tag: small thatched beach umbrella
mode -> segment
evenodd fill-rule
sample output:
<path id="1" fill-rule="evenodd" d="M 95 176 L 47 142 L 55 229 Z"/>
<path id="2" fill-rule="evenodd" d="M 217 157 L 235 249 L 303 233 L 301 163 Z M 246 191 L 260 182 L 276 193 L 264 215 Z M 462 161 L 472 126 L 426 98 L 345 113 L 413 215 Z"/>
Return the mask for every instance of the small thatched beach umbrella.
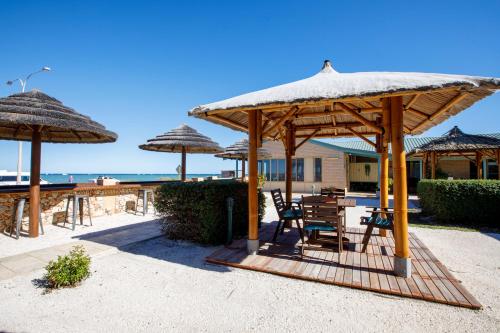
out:
<path id="1" fill-rule="evenodd" d="M 408 134 L 419 134 L 463 110 L 500 89 L 500 79 L 495 78 L 427 73 L 403 72 L 370 72 L 340 73 L 334 69 L 329 61 L 325 61 L 322 70 L 311 77 L 234 97 L 193 108 L 188 114 L 237 130 L 249 132 L 249 230 L 248 253 L 256 253 L 259 248 L 258 232 L 257 159 L 256 149 L 260 147 L 263 139 L 280 139 L 285 144 L 286 160 L 286 201 L 291 201 L 292 181 L 292 157 L 298 147 L 313 137 L 345 137 L 356 136 L 375 146 L 381 157 L 381 207 L 388 207 L 388 143 L 392 143 L 394 186 L 394 228 L 395 248 L 394 271 L 399 275 L 409 278 L 411 271 L 409 252 L 405 150 L 403 146 L 403 135 Z M 366 136 L 376 136 L 376 144 L 369 140 Z M 296 144 L 296 138 L 303 138 L 300 143 Z"/>
<path id="2" fill-rule="evenodd" d="M 437 159 L 441 156 L 461 156 L 472 159 L 475 158 L 478 178 L 482 178 L 481 160 L 485 157 L 490 157 L 497 160 L 497 163 L 500 164 L 500 139 L 488 136 L 467 134 L 463 132 L 455 125 L 451 130 L 446 133 L 441 137 L 435 139 L 417 148 L 409 153 L 409 155 L 418 156 L 422 157 L 424 164 L 424 175 L 427 168 L 427 162 L 430 157 L 431 171 L 431 178 L 435 179 Z"/>
<path id="3" fill-rule="evenodd" d="M 226 148 L 225 148 L 223 152 L 214 155 L 217 157 L 226 159 L 237 160 L 242 160 L 242 173 L 241 180 L 245 180 L 245 160 L 248 159 L 248 150 L 249 144 L 248 139 L 243 139 Z M 273 156 L 264 148 L 259 148 L 257 151 L 257 155 L 258 159 L 269 159 Z"/>
<path id="4" fill-rule="evenodd" d="M 41 142 L 62 143 L 104 143 L 116 141 L 117 137 L 115 133 L 106 130 L 104 126 L 77 112 L 73 109 L 64 105 L 58 100 L 39 91 L 34 90 L 29 92 L 16 94 L 0 99 L 0 139 L 22 141 L 31 141 L 32 146 L 31 150 L 30 193 L 29 200 L 30 204 L 29 229 L 29 237 L 37 237 L 39 228 L 40 186 Z"/>
<path id="5" fill-rule="evenodd" d="M 182 153 L 181 174 L 181 180 L 186 181 L 186 153 L 205 154 L 215 154 L 223 151 L 223 149 L 215 142 L 208 137 L 199 133 L 194 129 L 184 124 L 183 125 L 164 134 L 156 136 L 155 138 L 147 140 L 147 144 L 139 145 L 140 149 L 152 151 L 178 153 Z"/>

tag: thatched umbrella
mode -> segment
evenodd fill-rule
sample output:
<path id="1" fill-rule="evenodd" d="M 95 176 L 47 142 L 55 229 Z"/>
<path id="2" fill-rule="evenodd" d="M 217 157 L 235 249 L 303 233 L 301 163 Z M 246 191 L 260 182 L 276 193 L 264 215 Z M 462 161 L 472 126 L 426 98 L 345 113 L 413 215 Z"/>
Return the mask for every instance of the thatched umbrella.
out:
<path id="1" fill-rule="evenodd" d="M 425 73 L 375 72 L 341 73 L 334 70 L 329 61 L 325 61 L 320 72 L 308 78 L 199 106 L 192 109 L 188 114 L 237 130 L 249 133 L 249 231 L 248 252 L 256 253 L 259 247 L 257 223 L 258 216 L 257 197 L 257 159 L 256 150 L 265 138 L 280 139 L 284 142 L 286 154 L 286 189 L 287 201 L 291 200 L 292 157 L 299 146 L 312 137 L 337 137 L 356 136 L 374 145 L 366 136 L 377 136 L 377 152 L 381 153 L 381 207 L 387 207 L 388 194 L 388 143 L 392 141 L 395 203 L 395 237 L 396 249 L 394 266 L 397 273 L 407 277 L 410 269 L 407 217 L 407 201 L 405 153 L 403 147 L 403 134 L 418 134 L 456 114 L 500 88 L 500 79 L 494 78 Z M 296 145 L 295 138 L 303 138 L 302 142 Z"/>
<path id="2" fill-rule="evenodd" d="M 248 150 L 249 144 L 248 139 L 243 139 L 225 148 L 223 152 L 216 154 L 215 153 L 215 157 L 234 160 L 242 160 L 242 173 L 241 180 L 245 180 L 245 160 L 248 159 Z M 257 151 L 258 159 L 269 159 L 273 156 L 267 150 L 263 148 L 259 148 Z"/>
<path id="3" fill-rule="evenodd" d="M 182 153 L 181 174 L 181 180 L 186 181 L 186 153 L 207 154 L 215 154 L 223 151 L 223 149 L 215 142 L 208 137 L 198 132 L 194 129 L 184 124 L 164 134 L 156 136 L 155 138 L 148 140 L 146 144 L 139 145 L 140 149 L 152 151 L 178 153 Z"/>
<path id="4" fill-rule="evenodd" d="M 32 142 L 31 155 L 30 194 L 29 200 L 30 204 L 29 233 L 30 237 L 37 237 L 39 228 L 40 180 L 41 142 L 64 143 L 104 143 L 116 141 L 118 135 L 105 129 L 105 127 L 86 116 L 78 113 L 73 109 L 64 105 L 60 101 L 37 90 L 16 94 L 0 99 L 0 139 Z"/>
<path id="5" fill-rule="evenodd" d="M 430 157 L 431 167 L 431 178 L 435 178 L 437 158 L 441 155 L 453 156 L 454 155 L 468 158 L 475 157 L 475 161 L 477 169 L 477 177 L 481 179 L 481 161 L 485 156 L 489 156 L 497 160 L 497 163 L 500 163 L 500 139 L 495 138 L 482 135 L 477 135 L 467 134 L 463 132 L 456 126 L 446 133 L 441 137 L 435 139 L 411 151 L 408 155 L 421 156 L 424 162 L 424 170 L 426 170 L 427 161 Z"/>

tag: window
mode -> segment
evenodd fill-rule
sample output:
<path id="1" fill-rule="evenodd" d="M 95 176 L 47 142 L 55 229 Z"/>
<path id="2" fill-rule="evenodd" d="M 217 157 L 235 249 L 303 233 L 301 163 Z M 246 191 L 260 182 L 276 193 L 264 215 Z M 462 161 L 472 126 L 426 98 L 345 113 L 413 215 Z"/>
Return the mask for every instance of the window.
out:
<path id="1" fill-rule="evenodd" d="M 274 159 L 272 160 L 264 160 L 258 161 L 258 166 L 259 174 L 265 175 L 266 181 L 286 181 L 286 161 L 283 159 Z M 292 181 L 304 181 L 304 158 L 292 159 Z"/>
<path id="2" fill-rule="evenodd" d="M 286 172 L 285 161 L 284 159 L 277 160 L 278 162 L 278 180 L 281 181 L 285 181 L 285 176 Z"/>
<path id="3" fill-rule="evenodd" d="M 298 181 L 304 181 L 304 160 L 303 158 L 299 158 L 295 160 L 294 160 L 296 164 L 296 177 L 293 178 L 293 180 Z"/>
<path id="4" fill-rule="evenodd" d="M 314 181 L 317 182 L 321 182 L 322 180 L 322 159 L 320 158 L 315 158 L 314 161 Z"/>

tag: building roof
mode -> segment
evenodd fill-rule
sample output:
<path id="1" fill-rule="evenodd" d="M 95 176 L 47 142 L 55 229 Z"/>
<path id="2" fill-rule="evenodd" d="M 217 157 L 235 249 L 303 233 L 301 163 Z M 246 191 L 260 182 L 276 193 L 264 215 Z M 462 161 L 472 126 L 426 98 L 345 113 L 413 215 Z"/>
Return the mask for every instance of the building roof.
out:
<path id="1" fill-rule="evenodd" d="M 344 152 L 350 154 L 360 156 L 372 157 L 376 157 L 379 155 L 375 152 L 375 148 L 364 141 L 360 140 L 355 140 L 351 141 L 341 142 L 336 141 L 328 142 L 316 140 L 310 140 L 311 143 L 336 150 Z M 404 140 L 405 151 L 410 152 L 422 146 L 427 144 L 441 137 L 405 137 Z M 500 133 L 493 133 L 489 134 L 480 134 L 481 136 L 493 138 L 500 139 Z M 389 145 L 389 153 L 391 153 L 391 145 Z"/>

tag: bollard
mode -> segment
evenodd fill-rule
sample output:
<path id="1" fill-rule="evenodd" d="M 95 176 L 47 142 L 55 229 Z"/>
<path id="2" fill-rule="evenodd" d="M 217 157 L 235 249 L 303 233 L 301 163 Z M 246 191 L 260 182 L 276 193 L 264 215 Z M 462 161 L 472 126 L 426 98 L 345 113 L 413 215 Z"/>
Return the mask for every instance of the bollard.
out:
<path id="1" fill-rule="evenodd" d="M 228 223 L 227 236 L 227 240 L 226 244 L 229 245 L 232 243 L 233 235 L 233 221 L 232 223 L 233 217 L 233 213 L 234 199 L 230 197 L 226 199 L 227 205 L 227 211 Z"/>

